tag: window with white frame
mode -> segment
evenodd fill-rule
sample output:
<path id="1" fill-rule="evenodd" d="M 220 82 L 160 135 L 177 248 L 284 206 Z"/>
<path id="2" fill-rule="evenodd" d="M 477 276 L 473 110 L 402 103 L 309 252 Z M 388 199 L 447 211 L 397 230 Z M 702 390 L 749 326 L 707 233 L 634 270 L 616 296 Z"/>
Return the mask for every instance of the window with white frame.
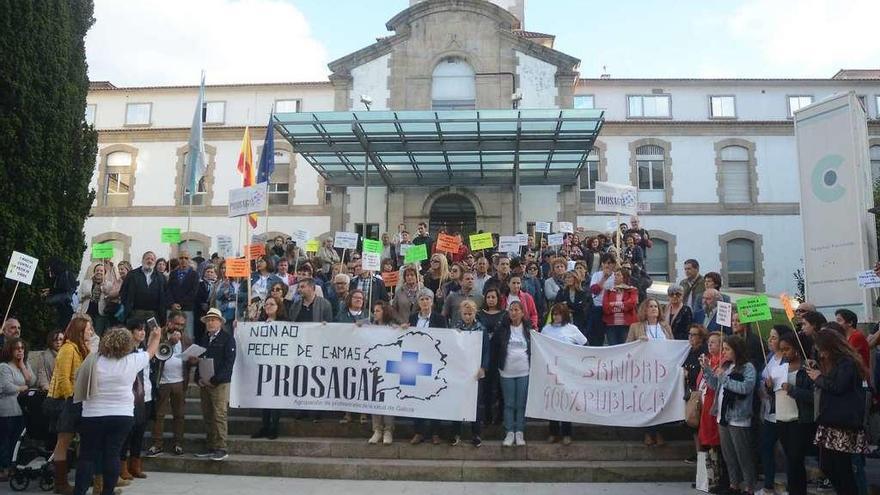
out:
<path id="1" fill-rule="evenodd" d="M 268 186 L 269 200 L 269 205 L 285 205 L 289 204 L 289 198 L 290 186 L 289 177 L 291 162 L 291 154 L 285 150 L 275 150 L 275 168 L 270 178 Z"/>
<path id="2" fill-rule="evenodd" d="M 875 115 L 877 119 L 880 119 L 880 95 L 876 95 L 875 98 L 875 109 L 876 113 Z"/>
<path id="3" fill-rule="evenodd" d="M 667 118 L 671 117 L 671 99 L 670 95 L 636 95 L 632 96 L 628 96 L 628 117 L 633 118 Z"/>
<path id="4" fill-rule="evenodd" d="M 182 192 L 182 197 L 179 204 L 188 206 L 191 204 L 194 206 L 201 206 L 206 204 L 207 193 L 206 180 L 207 176 L 205 175 L 199 178 L 196 189 L 195 194 L 190 194 L 190 190 L 191 186 L 187 177 L 186 176 L 186 165 L 188 158 L 188 152 L 183 155 L 183 165 L 181 172 L 183 175 L 182 179 L 184 186 Z"/>
<path id="5" fill-rule="evenodd" d="M 93 126 L 95 122 L 96 110 L 96 104 L 88 104 L 85 109 L 84 118 L 85 123 Z"/>
<path id="6" fill-rule="evenodd" d="M 738 238 L 727 242 L 727 280 L 729 288 L 741 288 L 752 289 L 756 287 L 755 250 L 755 246 L 754 242 L 748 239 Z"/>
<path id="7" fill-rule="evenodd" d="M 711 118 L 736 118 L 735 103 L 735 96 L 710 96 L 710 102 Z"/>
<path id="8" fill-rule="evenodd" d="M 874 145 L 869 148 L 870 161 L 872 178 L 872 182 L 877 182 L 880 178 L 880 145 Z"/>
<path id="9" fill-rule="evenodd" d="M 225 120 L 225 101 L 211 101 L 203 103 L 202 118 L 203 123 L 210 124 L 222 124 Z"/>
<path id="10" fill-rule="evenodd" d="M 664 169 L 665 165 L 665 150 L 659 145 L 650 144 L 639 146 L 636 150 L 636 154 L 637 176 L 640 200 L 641 201 L 653 203 L 661 203 L 665 201 L 665 173 Z"/>
<path id="11" fill-rule="evenodd" d="M 574 98 L 574 109 L 595 109 L 595 99 L 594 95 L 575 95 Z"/>
<path id="12" fill-rule="evenodd" d="M 813 103 L 813 95 L 797 95 L 795 96 L 788 96 L 788 107 L 789 111 L 788 116 L 793 117 L 795 111 L 796 111 Z"/>
<path id="13" fill-rule="evenodd" d="M 667 241 L 654 237 L 652 240 L 652 247 L 647 250 L 645 264 L 646 270 L 653 280 L 666 281 L 670 281 L 669 266 L 669 245 Z"/>
<path id="14" fill-rule="evenodd" d="M 126 114 L 125 125 L 149 125 L 151 122 L 151 103 L 129 103 L 126 107 Z"/>
<path id="15" fill-rule="evenodd" d="M 275 113 L 293 113 L 300 112 L 301 108 L 301 100 L 297 99 L 288 99 L 286 100 L 276 100 L 275 105 Z"/>
<path id="16" fill-rule="evenodd" d="M 591 191 L 595 190 L 595 185 L 598 180 L 599 182 L 599 163 L 598 150 L 593 149 L 589 154 L 587 159 L 584 164 L 583 168 L 579 177 L 580 189 L 582 191 Z"/>
<path id="17" fill-rule="evenodd" d="M 743 203 L 751 203 L 751 197 L 749 161 L 749 152 L 746 147 L 733 145 L 721 148 L 721 168 L 719 176 L 720 181 L 721 201 L 728 204 Z"/>
<path id="18" fill-rule="evenodd" d="M 105 187 L 104 206 L 127 206 L 129 203 L 129 196 L 131 193 L 131 176 L 132 156 L 129 152 L 119 151 L 108 154 L 106 158 Z"/>
<path id="19" fill-rule="evenodd" d="M 437 110 L 474 110 L 476 106 L 475 72 L 470 64 L 460 57 L 447 57 L 439 62 L 434 69 L 432 76 L 432 109 Z"/>

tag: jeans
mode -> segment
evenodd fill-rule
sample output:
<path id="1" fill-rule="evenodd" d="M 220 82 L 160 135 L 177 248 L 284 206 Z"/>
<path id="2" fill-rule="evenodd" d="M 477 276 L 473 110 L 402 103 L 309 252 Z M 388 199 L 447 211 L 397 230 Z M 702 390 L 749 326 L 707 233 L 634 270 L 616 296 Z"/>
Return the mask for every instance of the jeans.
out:
<path id="1" fill-rule="evenodd" d="M 504 398 L 504 427 L 506 432 L 524 432 L 525 422 L 525 412 L 528 387 L 528 375 L 523 377 L 507 378 L 501 376 L 501 382 L 502 394 Z"/>
<path id="2" fill-rule="evenodd" d="M 24 423 L 23 416 L 18 416 L 0 417 L 0 469 L 6 470 L 11 466 L 14 447 L 24 428 Z"/>
<path id="3" fill-rule="evenodd" d="M 629 327 L 625 325 L 615 325 L 611 326 L 606 326 L 605 329 L 607 341 L 608 345 L 616 345 L 625 343 L 629 332 Z"/>
<path id="4" fill-rule="evenodd" d="M 502 417 L 503 400 L 500 393 L 500 376 L 497 366 L 491 366 L 486 371 L 486 377 L 482 380 L 483 384 L 482 396 L 478 399 L 482 405 L 483 411 L 483 418 L 487 424 L 494 422 Z"/>
<path id="5" fill-rule="evenodd" d="M 262 418 L 261 431 L 267 434 L 273 434 L 277 435 L 279 431 L 279 427 L 281 411 L 277 409 L 262 409 Z"/>
<path id="6" fill-rule="evenodd" d="M 852 455 L 852 460 L 855 470 L 855 479 L 857 490 L 859 495 L 868 495 L 868 489 L 865 469 L 866 465 L 865 455 L 859 454 Z"/>
<path id="7" fill-rule="evenodd" d="M 562 436 L 565 437 L 571 437 L 572 433 L 572 423 L 568 422 L 552 421 L 552 419 L 549 423 L 549 427 L 550 435 L 556 437 Z"/>
<path id="8" fill-rule="evenodd" d="M 145 406 L 144 416 L 142 421 L 138 421 L 139 418 L 135 417 L 132 426 L 120 452 L 120 459 L 125 460 L 129 458 L 140 458 L 143 448 L 143 442 L 150 410 L 152 406 L 152 401 L 145 402 Z"/>
<path id="9" fill-rule="evenodd" d="M 133 418 L 129 416 L 82 417 L 79 428 L 80 436 L 80 451 L 76 471 L 74 495 L 84 495 L 92 484 L 92 478 L 98 467 L 96 463 L 101 462 L 100 471 L 103 477 L 103 495 L 112 495 L 120 473 L 120 465 L 119 452 L 133 425 Z"/>
<path id="10" fill-rule="evenodd" d="M 807 495 L 807 477 L 804 463 L 808 445 L 811 440 L 810 431 L 810 425 L 793 421 L 791 422 L 777 422 L 776 425 L 778 437 L 785 453 L 787 482 L 789 495 Z"/>
<path id="11" fill-rule="evenodd" d="M 414 429 L 416 434 L 420 434 L 424 437 L 431 437 L 436 435 L 440 435 L 440 428 L 442 424 L 441 420 L 416 418 L 414 422 Z"/>
<path id="12" fill-rule="evenodd" d="M 820 448 L 820 467 L 823 473 L 828 476 L 836 492 L 841 495 L 858 493 L 853 468 L 852 454 L 823 448 Z"/>
<path id="13" fill-rule="evenodd" d="M 775 484 L 775 475 L 776 471 L 775 460 L 775 447 L 777 440 L 777 423 L 764 420 L 761 426 L 760 451 L 762 469 L 764 476 L 764 488 L 773 491 Z"/>
<path id="14" fill-rule="evenodd" d="M 719 425 L 719 431 L 722 451 L 727 468 L 731 487 L 740 487 L 741 482 L 745 482 L 746 490 L 754 489 L 756 482 L 755 465 L 752 458 L 751 433 L 749 427 L 726 426 Z"/>
<path id="15" fill-rule="evenodd" d="M 587 335 L 588 342 L 590 346 L 603 346 L 605 341 L 605 326 L 602 320 L 602 306 L 592 306 L 589 311 L 589 315 Z"/>

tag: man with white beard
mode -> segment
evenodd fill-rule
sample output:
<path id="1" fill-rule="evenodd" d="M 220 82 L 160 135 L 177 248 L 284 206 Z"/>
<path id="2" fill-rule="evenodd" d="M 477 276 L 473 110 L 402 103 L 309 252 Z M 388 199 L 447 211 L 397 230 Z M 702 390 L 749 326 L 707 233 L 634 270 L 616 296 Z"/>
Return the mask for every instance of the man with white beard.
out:
<path id="1" fill-rule="evenodd" d="M 165 310 L 167 305 L 165 287 L 165 280 L 163 276 L 155 271 L 156 255 L 151 251 L 146 251 L 142 257 L 142 265 L 138 268 L 131 271 L 126 277 L 120 291 L 120 296 L 125 308 L 126 318 L 134 318 L 145 321 L 154 316 L 160 324 L 164 325 L 165 319 Z"/>

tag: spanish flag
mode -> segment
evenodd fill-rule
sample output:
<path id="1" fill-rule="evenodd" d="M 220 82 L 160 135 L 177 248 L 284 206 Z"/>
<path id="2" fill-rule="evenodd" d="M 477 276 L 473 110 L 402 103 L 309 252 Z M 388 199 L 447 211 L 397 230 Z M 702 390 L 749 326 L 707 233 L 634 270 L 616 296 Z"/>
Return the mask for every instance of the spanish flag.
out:
<path id="1" fill-rule="evenodd" d="M 252 148 L 248 127 L 246 127 L 243 138 L 237 166 L 238 171 L 242 174 L 242 186 L 245 187 L 255 185 L 255 175 Z M 256 228 L 257 224 L 257 215 L 254 213 L 249 215 L 249 221 L 252 228 Z"/>

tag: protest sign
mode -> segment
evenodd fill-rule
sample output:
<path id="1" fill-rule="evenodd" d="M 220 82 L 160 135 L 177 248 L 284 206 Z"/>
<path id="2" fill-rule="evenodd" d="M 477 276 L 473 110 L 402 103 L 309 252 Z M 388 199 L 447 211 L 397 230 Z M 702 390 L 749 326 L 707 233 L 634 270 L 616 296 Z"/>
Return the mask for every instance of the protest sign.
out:
<path id="1" fill-rule="evenodd" d="M 741 323 L 750 323 L 771 320 L 772 317 L 768 299 L 766 295 L 760 295 L 756 296 L 741 298 L 736 301 L 738 315 Z"/>
<path id="2" fill-rule="evenodd" d="M 616 219 L 611 219 L 606 222 L 606 230 L 613 234 L 613 232 L 617 231 L 619 227 L 619 224 L 618 224 Z"/>
<path id="3" fill-rule="evenodd" d="M 461 243 L 459 238 L 456 236 L 445 234 L 439 234 L 435 246 L 436 250 L 438 251 L 450 253 L 456 253 L 459 251 Z"/>
<path id="4" fill-rule="evenodd" d="M 362 252 L 361 265 L 363 270 L 375 271 L 379 271 L 381 268 L 381 254 L 373 252 Z"/>
<path id="5" fill-rule="evenodd" d="M 319 249 L 319 242 L 316 238 L 311 240 L 307 241 L 305 245 L 305 251 L 307 252 L 311 252 L 316 253 Z"/>
<path id="6" fill-rule="evenodd" d="M 252 244 L 261 243 L 265 244 L 266 243 L 268 239 L 268 235 L 265 233 L 261 234 L 252 234 L 251 237 L 251 242 Z"/>
<path id="7" fill-rule="evenodd" d="M 233 256 L 234 252 L 234 248 L 232 242 L 232 237 L 228 235 L 221 235 L 216 235 L 217 246 L 217 250 L 218 254 L 221 258 L 225 258 Z"/>
<path id="8" fill-rule="evenodd" d="M 547 236 L 547 241 L 549 246 L 558 246 L 564 244 L 564 233 L 555 233 Z"/>
<path id="9" fill-rule="evenodd" d="M 498 251 L 505 253 L 518 253 L 520 247 L 519 240 L 517 236 L 500 236 L 499 240 Z"/>
<path id="10" fill-rule="evenodd" d="M 717 302 L 716 321 L 721 326 L 730 328 L 732 324 L 731 325 L 732 304 L 726 302 L 721 301 Z"/>
<path id="11" fill-rule="evenodd" d="M 416 263 L 424 260 L 428 258 L 427 249 L 425 243 L 420 245 L 411 245 L 411 247 L 407 249 L 404 260 L 405 264 Z"/>
<path id="12" fill-rule="evenodd" d="M 684 384 L 681 367 L 689 351 L 688 342 L 671 340 L 637 342 L 605 347 L 584 347 L 561 342 L 532 331 L 531 336 L 531 360 L 526 417 L 612 426 L 644 427 L 681 421 L 685 418 Z"/>
<path id="13" fill-rule="evenodd" d="M 383 246 L 381 241 L 364 238 L 362 246 L 362 251 L 365 253 L 371 253 L 382 254 Z"/>
<path id="14" fill-rule="evenodd" d="M 518 243 L 521 246 L 528 246 L 528 234 L 518 234 L 514 235 L 516 236 Z"/>
<path id="15" fill-rule="evenodd" d="M 595 212 L 613 212 L 628 215 L 637 215 L 638 191 L 634 186 L 615 184 L 607 182 L 595 182 Z"/>
<path id="16" fill-rule="evenodd" d="M 17 251 L 12 251 L 5 277 L 12 280 L 30 285 L 32 284 L 33 278 L 37 268 L 38 263 L 38 259 Z"/>
<path id="17" fill-rule="evenodd" d="M 551 229 L 551 225 L 550 222 L 535 222 L 535 232 L 538 233 L 542 233 L 549 234 Z"/>
<path id="18" fill-rule="evenodd" d="M 266 244 L 261 243 L 257 244 L 251 244 L 246 246 L 246 249 L 249 254 L 250 258 L 255 259 L 263 256 L 266 254 L 265 245 Z"/>
<path id="19" fill-rule="evenodd" d="M 471 248 L 473 251 L 486 249 L 490 249 L 494 247 L 494 242 L 492 236 L 492 234 L 487 232 L 488 233 L 473 234 L 469 236 L 469 240 Z"/>
<path id="20" fill-rule="evenodd" d="M 258 184 L 251 186 L 229 190 L 228 207 L 228 218 L 238 217 L 253 213 L 261 212 L 266 210 L 268 198 L 268 182 L 263 182 Z"/>
<path id="21" fill-rule="evenodd" d="M 557 228 L 556 227 L 557 232 L 568 233 L 573 233 L 574 231 L 574 227 L 572 222 L 556 222 Z"/>
<path id="22" fill-rule="evenodd" d="M 862 272 L 857 275 L 858 283 L 859 287 L 866 288 L 875 288 L 880 287 L 880 279 L 873 270 L 869 270 Z"/>
<path id="23" fill-rule="evenodd" d="M 390 272 L 382 272 L 381 274 L 385 287 L 394 287 L 398 285 L 399 281 L 399 271 L 392 271 Z"/>
<path id="24" fill-rule="evenodd" d="M 359 237 L 358 233 L 342 232 L 336 232 L 335 234 L 333 248 L 349 249 L 356 250 Z"/>
<path id="25" fill-rule="evenodd" d="M 787 317 L 789 320 L 793 320 L 795 315 L 793 306 L 791 298 L 786 294 L 784 293 L 780 295 L 780 299 Z"/>
<path id="26" fill-rule="evenodd" d="M 161 228 L 161 243 L 166 244 L 179 244 L 181 241 L 181 233 L 180 228 Z"/>
<path id="27" fill-rule="evenodd" d="M 311 238 L 310 231 L 302 229 L 298 229 L 293 232 L 292 239 L 296 243 L 298 247 L 303 247 L 307 243 L 308 243 Z"/>
<path id="28" fill-rule="evenodd" d="M 385 326 L 371 326 L 368 332 L 353 324 L 270 322 L 240 322 L 236 330 L 236 364 L 233 368 L 229 404 L 235 408 L 286 409 L 336 411 L 458 421 L 476 420 L 477 374 L 480 364 L 482 337 L 481 332 L 462 332 L 450 329 L 411 329 L 407 331 Z M 683 408 L 684 401 L 677 397 Z"/>
<path id="29" fill-rule="evenodd" d="M 226 276 L 232 278 L 249 278 L 250 272 L 247 260 L 244 258 L 239 258 L 227 257 L 225 260 L 226 272 Z"/>
<path id="30" fill-rule="evenodd" d="M 103 243 L 93 244 L 91 252 L 92 259 L 109 259 L 113 258 L 114 250 L 113 244 L 108 242 L 109 243 Z"/>

